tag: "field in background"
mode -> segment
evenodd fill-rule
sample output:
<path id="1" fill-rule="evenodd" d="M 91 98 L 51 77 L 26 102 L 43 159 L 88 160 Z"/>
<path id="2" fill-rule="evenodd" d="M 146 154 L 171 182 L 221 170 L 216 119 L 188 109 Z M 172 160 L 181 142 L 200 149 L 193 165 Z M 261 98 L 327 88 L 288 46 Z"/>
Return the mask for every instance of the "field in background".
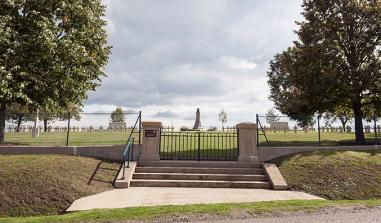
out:
<path id="1" fill-rule="evenodd" d="M 317 130 L 314 132 L 310 131 L 306 133 L 303 131 L 297 131 L 297 134 L 293 131 L 283 132 L 285 131 L 278 131 L 275 133 L 272 131 L 267 131 L 266 135 L 269 142 L 270 146 L 304 146 L 319 145 L 319 138 Z M 351 145 L 355 144 L 355 133 L 350 133 L 328 132 L 320 133 L 321 145 L 331 146 L 334 145 Z M 375 137 L 374 133 L 365 134 L 366 139 L 368 144 L 375 144 Z M 260 146 L 268 146 L 264 135 L 260 135 L 259 138 Z"/>
<path id="2" fill-rule="evenodd" d="M 125 144 L 131 132 L 131 131 L 95 131 L 91 132 L 70 132 L 68 143 L 69 146 L 78 146 L 85 145 L 83 146 L 102 145 L 114 145 Z M 28 145 L 47 145 L 62 146 L 66 145 L 67 139 L 67 132 L 41 132 L 39 137 L 35 138 L 32 137 L 32 133 L 29 132 L 25 133 L 5 133 L 5 144 Z M 139 132 L 135 131 L 132 135 L 133 138 L 135 138 L 135 143 L 139 143 Z"/>
<path id="3" fill-rule="evenodd" d="M 125 144 L 131 132 L 130 130 L 120 131 L 105 131 L 81 132 L 70 132 L 69 139 L 69 146 L 75 146 L 110 145 Z M 39 137 L 34 139 L 31 132 L 17 133 L 14 132 L 5 134 L 5 144 L 26 145 L 49 145 L 62 146 L 66 145 L 67 136 L 67 132 L 41 132 Z M 272 131 L 267 131 L 266 135 L 271 146 L 305 146 L 318 145 L 318 133 L 310 131 L 306 133 L 303 131 L 297 131 L 297 134 L 293 131 L 283 132 L 285 131 L 278 131 L 275 133 Z M 321 145 L 353 145 L 355 142 L 355 133 L 323 132 L 325 133 L 321 133 Z M 230 138 L 212 138 L 201 141 L 204 148 L 214 148 L 216 144 L 220 144 L 216 147 L 223 147 L 229 149 L 235 149 L 234 144 L 236 143 Z M 194 150 L 198 146 L 194 144 L 196 140 L 181 141 L 184 139 L 177 139 L 177 147 L 181 148 L 185 147 L 185 150 Z M 373 132 L 368 134 L 365 134 L 368 144 L 375 144 L 375 136 Z M 260 146 L 268 146 L 264 136 L 260 134 L 259 138 Z M 135 138 L 135 143 L 139 143 L 139 132 L 135 130 L 131 137 Z M 167 136 L 165 144 L 161 145 L 165 147 L 171 142 L 176 141 L 169 136 Z M 205 131 L 205 134 L 217 134 L 228 133 L 226 132 L 218 131 L 212 132 Z M 195 132 L 187 132 L 191 134 L 194 134 Z M 166 132 L 164 133 L 168 134 L 171 132 Z M 186 134 L 186 132 L 181 132 Z"/>

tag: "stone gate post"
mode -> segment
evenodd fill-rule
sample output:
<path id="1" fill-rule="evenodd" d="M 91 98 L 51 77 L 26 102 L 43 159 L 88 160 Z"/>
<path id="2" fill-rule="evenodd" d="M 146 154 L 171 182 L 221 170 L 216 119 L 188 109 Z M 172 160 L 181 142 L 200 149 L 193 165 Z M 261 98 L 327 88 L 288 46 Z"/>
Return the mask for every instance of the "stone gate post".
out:
<path id="1" fill-rule="evenodd" d="M 254 123 L 247 122 L 243 122 L 236 125 L 238 132 L 239 154 L 238 158 L 238 162 L 240 162 L 259 163 L 260 161 L 258 156 L 257 143 L 257 125 Z"/>
<path id="2" fill-rule="evenodd" d="M 156 161 L 160 160 L 160 156 L 159 152 L 160 148 L 160 132 L 162 127 L 162 123 L 160 122 L 142 122 L 142 145 L 141 154 L 139 160 L 142 161 Z"/>

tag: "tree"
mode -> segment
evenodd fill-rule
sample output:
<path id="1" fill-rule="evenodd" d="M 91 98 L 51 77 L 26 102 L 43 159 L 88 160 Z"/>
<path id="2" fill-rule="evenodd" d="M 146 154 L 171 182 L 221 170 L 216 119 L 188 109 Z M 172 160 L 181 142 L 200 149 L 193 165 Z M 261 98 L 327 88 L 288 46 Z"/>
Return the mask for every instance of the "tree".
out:
<path id="1" fill-rule="evenodd" d="M 222 126 L 223 129 L 224 127 L 224 125 L 227 121 L 227 113 L 223 110 L 225 109 L 222 109 L 219 114 L 219 121 L 221 122 Z"/>
<path id="2" fill-rule="evenodd" d="M 70 115 L 70 119 L 80 120 L 80 115 L 79 113 L 83 110 L 79 107 L 71 105 L 67 106 L 69 107 L 63 109 L 63 108 L 60 109 L 58 108 L 50 110 L 40 111 L 39 114 L 39 119 L 43 121 L 44 125 L 43 127 L 43 131 L 46 132 L 48 131 L 48 123 L 49 121 L 60 120 L 68 120 L 69 118 L 69 113 Z"/>
<path id="3" fill-rule="evenodd" d="M 346 129 L 346 125 L 353 117 L 353 112 L 350 108 L 343 106 L 345 107 L 340 107 L 339 105 L 333 112 L 329 112 L 325 113 L 324 117 L 327 121 L 332 123 L 337 121 L 338 120 L 340 121 L 342 126 L 344 130 Z"/>
<path id="4" fill-rule="evenodd" d="M 282 53 L 275 55 L 271 62 L 268 74 L 271 93 L 270 97 L 274 102 L 278 110 L 292 117 L 311 116 L 316 113 L 322 114 L 344 104 L 348 108 L 352 110 L 355 118 L 356 143 L 365 143 L 362 120 L 365 106 L 375 107 L 381 103 L 381 74 L 380 70 L 381 64 L 380 54 L 381 36 L 381 0 L 304 0 L 303 5 L 305 22 L 297 22 L 299 28 L 298 33 L 299 41 L 295 41 L 293 46 Z"/>
<path id="5" fill-rule="evenodd" d="M 269 109 L 266 113 L 266 122 L 271 125 L 271 123 L 276 122 L 278 122 L 280 119 L 276 113 L 274 109 Z"/>
<path id="6" fill-rule="evenodd" d="M 18 104 L 12 104 L 8 110 L 7 113 L 7 120 L 15 124 L 16 124 L 16 132 L 20 132 L 20 130 L 22 123 L 26 121 L 30 121 L 34 120 L 35 115 L 30 112 L 26 106 L 22 106 Z"/>
<path id="7" fill-rule="evenodd" d="M 124 112 L 121 107 L 117 107 L 115 111 L 112 112 L 111 117 L 112 122 L 117 123 L 123 123 L 125 122 L 124 115 L 125 115 Z"/>
<path id="8" fill-rule="evenodd" d="M 46 0 L 42 1 L 28 0 L 19 1 L 11 0 L 1 0 L 0 5 L 0 143 L 4 141 L 5 115 L 10 105 L 16 103 L 27 106 L 33 111 L 37 109 L 50 111 L 58 109 L 66 109 L 71 104 L 81 107 L 83 101 L 87 96 L 88 90 L 93 90 L 100 85 L 100 77 L 105 76 L 102 68 L 107 64 L 110 48 L 107 44 L 107 35 L 104 28 L 106 24 L 104 17 L 105 7 L 101 4 L 101 0 L 84 0 L 80 1 L 60 0 Z"/>

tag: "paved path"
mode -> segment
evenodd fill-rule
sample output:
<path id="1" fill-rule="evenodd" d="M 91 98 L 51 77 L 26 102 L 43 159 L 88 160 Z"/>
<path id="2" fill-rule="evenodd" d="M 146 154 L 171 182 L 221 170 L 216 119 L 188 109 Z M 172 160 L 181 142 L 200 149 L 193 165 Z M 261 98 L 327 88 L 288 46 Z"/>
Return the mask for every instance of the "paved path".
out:
<path id="1" fill-rule="evenodd" d="M 381 223 L 381 208 L 380 208 L 358 210 L 344 211 L 328 211 L 328 213 L 321 213 L 311 214 L 292 216 L 285 216 L 273 217 L 257 218 L 237 219 L 235 220 L 229 219 L 217 221 L 201 221 L 197 223 L 213 222 L 218 223 L 307 223 L 305 222 L 312 223 Z"/>
<path id="2" fill-rule="evenodd" d="M 291 191 L 279 191 L 260 189 L 241 189 L 219 188 L 178 188 L 156 187 L 134 187 L 126 189 L 115 189 L 98 194 L 82 198 L 75 201 L 73 203 L 66 211 L 72 211 L 111 208 L 119 208 L 143 206 L 172 205 L 197 204 L 216 203 L 227 203 L 250 202 L 262 201 L 283 200 L 293 200 L 300 199 L 304 200 L 317 199 L 322 199 L 320 198 L 306 193 Z"/>

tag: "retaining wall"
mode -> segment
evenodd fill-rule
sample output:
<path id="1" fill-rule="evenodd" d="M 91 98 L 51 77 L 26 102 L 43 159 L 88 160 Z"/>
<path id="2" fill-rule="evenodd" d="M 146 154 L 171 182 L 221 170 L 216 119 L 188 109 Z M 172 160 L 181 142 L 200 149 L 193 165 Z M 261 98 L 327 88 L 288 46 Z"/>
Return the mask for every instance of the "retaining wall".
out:
<path id="1" fill-rule="evenodd" d="M 116 161 L 122 161 L 123 159 L 122 153 L 125 146 L 123 145 L 115 145 L 111 146 L 77 146 L 79 147 L 71 146 L 56 147 L 54 146 L 0 146 L 0 154 L 6 155 L 11 154 L 54 154 L 75 155 L 87 157 L 91 157 L 100 159 L 104 159 Z M 138 156 L 140 153 L 140 145 L 134 145 L 133 150 L 133 160 L 137 160 Z"/>
<path id="2" fill-rule="evenodd" d="M 115 145 L 113 146 L 80 146 L 76 147 L 72 146 L 65 147 L 43 146 L 0 146 L 0 154 L 6 155 L 9 154 L 56 154 L 75 155 L 118 161 L 123 161 L 122 152 L 124 148 L 124 145 Z M 259 147 L 258 151 L 261 162 L 265 162 L 280 157 L 291 154 L 314 151 L 358 151 L 377 150 L 381 150 L 381 145 L 372 145 L 370 146 L 331 146 L 291 147 Z M 134 145 L 133 152 L 133 160 L 137 160 L 141 150 L 140 145 Z"/>

